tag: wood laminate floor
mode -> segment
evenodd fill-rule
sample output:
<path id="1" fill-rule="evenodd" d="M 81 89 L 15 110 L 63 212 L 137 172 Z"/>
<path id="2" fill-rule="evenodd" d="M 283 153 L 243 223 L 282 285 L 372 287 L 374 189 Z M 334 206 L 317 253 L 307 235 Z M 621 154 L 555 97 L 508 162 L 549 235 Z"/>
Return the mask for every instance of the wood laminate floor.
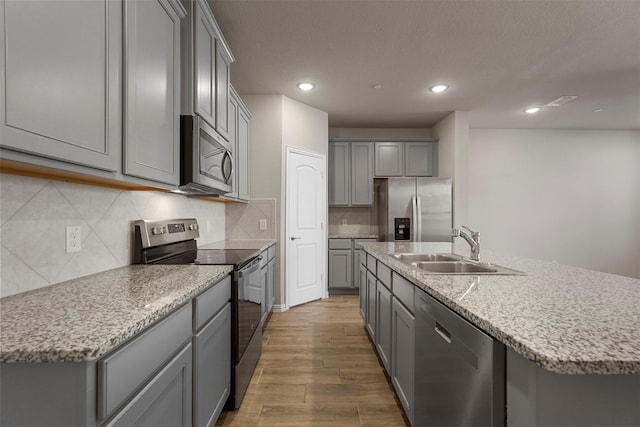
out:
<path id="1" fill-rule="evenodd" d="M 359 300 L 357 295 L 339 295 L 293 308 L 283 313 L 273 313 L 264 330 L 262 354 L 240 409 L 232 412 L 223 412 L 216 426 L 379 426 L 392 427 L 409 425 L 376 356 L 373 346 L 367 336 L 358 310 Z"/>

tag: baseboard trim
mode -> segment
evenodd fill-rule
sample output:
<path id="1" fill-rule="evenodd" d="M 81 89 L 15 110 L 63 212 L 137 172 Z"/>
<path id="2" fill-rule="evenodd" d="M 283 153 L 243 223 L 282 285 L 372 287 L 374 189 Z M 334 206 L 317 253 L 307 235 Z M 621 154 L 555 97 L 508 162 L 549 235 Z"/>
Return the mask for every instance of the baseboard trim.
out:
<path id="1" fill-rule="evenodd" d="M 274 304 L 272 307 L 272 311 L 277 312 L 283 312 L 287 311 L 286 305 L 282 304 Z"/>

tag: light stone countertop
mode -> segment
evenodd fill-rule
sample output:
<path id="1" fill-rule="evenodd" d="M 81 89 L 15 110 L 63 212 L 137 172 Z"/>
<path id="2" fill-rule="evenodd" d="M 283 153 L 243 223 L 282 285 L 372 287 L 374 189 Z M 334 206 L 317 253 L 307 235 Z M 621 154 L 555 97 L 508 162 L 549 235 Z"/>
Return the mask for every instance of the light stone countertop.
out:
<path id="1" fill-rule="evenodd" d="M 1 337 L 0 362 L 85 362 L 97 359 L 168 314 L 232 272 L 232 266 L 166 265 L 130 265 L 0 299 L 0 331 Z"/>
<path id="2" fill-rule="evenodd" d="M 640 374 L 640 280 L 539 260 L 481 252 L 481 261 L 493 263 L 525 272 L 527 276 L 471 275 L 451 275 L 429 274 L 403 263 L 388 253 L 451 253 L 451 245 L 447 243 L 363 243 L 364 250 L 471 322 L 521 355 L 550 371 L 563 374 Z M 461 246 L 459 251 L 456 246 L 452 252 L 468 256 L 468 247 Z"/>

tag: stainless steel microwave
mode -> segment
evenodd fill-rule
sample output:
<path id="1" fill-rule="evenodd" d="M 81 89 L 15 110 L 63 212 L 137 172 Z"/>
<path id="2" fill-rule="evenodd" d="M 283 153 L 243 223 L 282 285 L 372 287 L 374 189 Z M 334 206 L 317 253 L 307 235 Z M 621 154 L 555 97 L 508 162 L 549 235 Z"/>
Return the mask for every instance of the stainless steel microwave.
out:
<path id="1" fill-rule="evenodd" d="M 233 163 L 232 146 L 199 116 L 183 115 L 180 121 L 181 143 L 181 180 L 179 189 L 191 195 L 213 196 L 225 194 L 232 191 Z"/>

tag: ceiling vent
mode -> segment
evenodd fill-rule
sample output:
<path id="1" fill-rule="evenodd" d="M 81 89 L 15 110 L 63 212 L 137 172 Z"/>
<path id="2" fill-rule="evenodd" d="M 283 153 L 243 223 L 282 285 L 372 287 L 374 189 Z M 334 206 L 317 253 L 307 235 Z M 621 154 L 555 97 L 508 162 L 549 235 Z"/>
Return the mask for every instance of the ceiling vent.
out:
<path id="1" fill-rule="evenodd" d="M 562 96 L 544 105 L 546 107 L 558 107 L 576 99 L 578 97 L 576 96 Z"/>

